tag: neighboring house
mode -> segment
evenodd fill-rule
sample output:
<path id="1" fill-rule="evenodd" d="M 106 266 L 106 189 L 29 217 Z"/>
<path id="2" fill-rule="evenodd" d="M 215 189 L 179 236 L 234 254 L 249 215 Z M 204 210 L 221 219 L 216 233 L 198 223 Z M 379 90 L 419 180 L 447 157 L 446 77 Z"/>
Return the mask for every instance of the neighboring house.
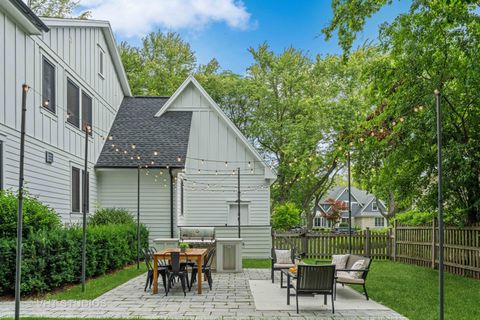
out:
<path id="1" fill-rule="evenodd" d="M 86 195 L 91 213 L 98 207 L 124 207 L 137 214 L 137 175 L 140 171 L 140 220 L 150 229 L 150 239 L 177 236 L 179 226 L 215 226 L 217 237 L 233 237 L 237 235 L 237 172 L 232 172 L 240 167 L 241 211 L 241 235 L 245 242 L 244 257 L 263 258 L 269 255 L 271 246 L 270 229 L 270 186 L 276 177 L 254 148 L 226 116 L 193 77 L 189 77 L 172 97 L 132 97 L 111 29 L 108 22 L 89 20 L 37 18 L 21 0 L 0 1 L 0 42 L 4 49 L 0 50 L 0 81 L 0 188 L 14 190 L 18 188 L 18 154 L 20 137 L 21 87 L 24 82 L 31 87 L 27 97 L 27 115 L 25 177 L 28 192 L 56 210 L 66 224 L 81 221 L 85 131 L 81 129 L 87 124 L 94 130 L 88 140 L 88 191 Z"/>
<path id="2" fill-rule="evenodd" d="M 363 190 L 351 186 L 351 199 L 352 225 L 362 229 L 369 228 L 382 228 L 387 226 L 387 220 L 381 215 L 380 210 L 381 209 L 386 212 L 386 207 L 381 200 L 376 200 L 374 195 Z M 335 186 L 330 189 L 327 194 L 318 204 L 315 215 L 313 225 L 314 228 L 330 228 L 332 227 L 330 222 L 322 216 L 322 213 L 328 213 L 331 205 L 327 201 L 328 199 L 332 199 L 345 202 L 348 207 L 348 188 L 346 187 Z M 342 217 L 341 222 L 345 222 L 348 223 L 348 209 L 342 212 Z"/>

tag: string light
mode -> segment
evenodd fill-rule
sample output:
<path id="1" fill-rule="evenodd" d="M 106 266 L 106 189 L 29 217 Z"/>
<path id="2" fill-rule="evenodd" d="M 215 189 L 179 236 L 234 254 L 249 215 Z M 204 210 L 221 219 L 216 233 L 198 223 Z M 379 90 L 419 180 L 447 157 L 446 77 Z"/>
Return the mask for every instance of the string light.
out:
<path id="1" fill-rule="evenodd" d="M 132 144 L 131 147 L 132 149 L 136 149 L 136 145 L 134 144 Z"/>
<path id="2" fill-rule="evenodd" d="M 154 155 L 157 156 L 158 154 L 157 150 L 156 152 L 155 150 Z"/>
<path id="3" fill-rule="evenodd" d="M 177 161 L 180 162 L 181 162 L 181 157 L 179 156 L 177 156 Z"/>
<path id="4" fill-rule="evenodd" d="M 248 166 L 250 169 L 251 166 L 251 162 L 249 160 L 248 162 Z"/>
<path id="5" fill-rule="evenodd" d="M 228 161 L 225 161 L 225 167 L 228 167 Z"/>

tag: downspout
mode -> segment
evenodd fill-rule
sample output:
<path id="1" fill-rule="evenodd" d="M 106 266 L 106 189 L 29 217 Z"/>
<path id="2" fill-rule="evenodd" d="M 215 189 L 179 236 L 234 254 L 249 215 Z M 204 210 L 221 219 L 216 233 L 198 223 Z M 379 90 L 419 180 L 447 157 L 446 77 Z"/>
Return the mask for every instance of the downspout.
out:
<path id="1" fill-rule="evenodd" d="M 170 179 L 170 230 L 171 228 L 170 232 L 171 238 L 174 238 L 174 215 L 173 196 L 173 183 L 174 179 L 172 171 L 172 170 L 171 166 L 169 169 Z"/>

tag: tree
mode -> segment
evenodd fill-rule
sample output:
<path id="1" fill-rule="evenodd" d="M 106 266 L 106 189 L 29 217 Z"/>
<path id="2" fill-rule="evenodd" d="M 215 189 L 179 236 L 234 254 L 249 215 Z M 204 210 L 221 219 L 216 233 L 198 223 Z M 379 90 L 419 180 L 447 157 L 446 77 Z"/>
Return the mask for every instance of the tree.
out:
<path id="1" fill-rule="evenodd" d="M 73 12 L 77 8 L 80 1 L 70 0 L 29 0 L 29 5 L 33 12 L 40 16 L 49 17 L 59 18 L 63 18 L 72 16 Z M 81 19 L 88 19 L 91 14 L 89 11 L 85 11 L 76 18 Z"/>
<path id="2" fill-rule="evenodd" d="M 172 32 L 165 33 L 159 32 L 152 32 L 142 39 L 142 44 L 141 48 L 134 47 L 124 42 L 120 46 L 120 52 L 130 83 L 133 95 L 146 95 L 167 96 L 172 95 L 175 91 L 188 76 L 194 72 L 196 65 L 196 57 L 189 44 L 182 39 L 178 33 Z"/>
<path id="3" fill-rule="evenodd" d="M 436 209 L 437 192 L 436 139 L 434 99 L 433 91 L 438 88 L 442 94 L 443 114 L 444 194 L 446 215 L 459 223 L 473 223 L 480 220 L 480 174 L 478 146 L 480 139 L 480 116 L 478 88 L 480 81 L 480 67 L 478 63 L 480 56 L 480 22 L 478 16 L 479 3 L 471 1 L 418 1 L 413 1 L 409 12 L 398 17 L 390 24 L 384 24 L 380 31 L 380 46 L 385 59 L 365 73 L 376 76 L 369 86 L 367 99 L 375 106 L 367 119 L 355 132 L 356 144 L 359 151 L 356 155 L 355 176 L 380 197 L 393 199 L 398 210 L 414 207 L 422 211 L 431 211 Z M 338 18 L 330 27 L 343 23 L 347 25 L 350 18 L 358 14 L 362 15 L 361 11 L 345 13 L 353 1 L 343 1 L 334 15 Z M 371 1 L 366 1 L 372 5 L 367 11 L 378 9 Z M 348 32 L 355 32 L 354 28 Z"/>
<path id="4" fill-rule="evenodd" d="M 300 217 L 300 209 L 297 208 L 294 203 L 289 202 L 282 204 L 275 207 L 272 214 L 271 219 L 272 228 L 275 230 L 283 230 L 281 231 L 289 230 L 299 225 L 301 220 Z"/>
<path id="5" fill-rule="evenodd" d="M 325 202 L 330 205 L 329 209 L 325 212 L 321 212 L 321 216 L 328 220 L 331 224 L 333 228 L 340 221 L 341 221 L 342 216 L 342 212 L 348 209 L 348 208 L 347 204 L 343 201 L 339 200 L 336 200 L 332 198 L 328 198 Z"/>

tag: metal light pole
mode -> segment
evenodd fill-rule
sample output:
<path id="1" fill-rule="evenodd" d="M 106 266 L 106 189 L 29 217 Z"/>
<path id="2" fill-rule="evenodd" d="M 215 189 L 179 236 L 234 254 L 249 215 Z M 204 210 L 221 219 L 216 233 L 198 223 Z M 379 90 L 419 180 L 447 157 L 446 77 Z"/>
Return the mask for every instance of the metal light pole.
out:
<path id="1" fill-rule="evenodd" d="M 443 213 L 443 190 L 442 167 L 442 122 L 441 107 L 440 103 L 441 95 L 440 91 L 436 89 L 434 92 L 436 100 L 436 113 L 437 117 L 436 122 L 437 135 L 437 139 L 438 175 L 438 226 L 439 248 L 439 306 L 440 320 L 444 320 L 444 236 Z"/>
<path id="2" fill-rule="evenodd" d="M 84 165 L 83 188 L 82 192 L 83 196 L 83 202 L 82 209 L 83 213 L 82 222 L 82 259 L 81 274 L 82 288 L 82 292 L 86 292 L 86 232 L 87 218 L 86 220 L 87 214 L 87 196 L 88 176 L 87 172 L 88 168 L 88 139 L 89 133 L 91 129 L 87 124 L 84 125 L 85 135 L 85 152 Z"/>
<path id="3" fill-rule="evenodd" d="M 351 223 L 352 219 L 351 204 L 351 167 L 350 150 L 348 150 L 347 157 L 348 177 L 348 214 L 349 234 L 349 253 L 352 254 L 352 227 Z"/>
<path id="4" fill-rule="evenodd" d="M 241 203 L 241 199 L 240 180 L 240 168 L 237 168 L 238 174 L 237 180 L 238 188 L 237 198 L 238 208 L 238 238 L 241 238 L 241 209 L 240 207 Z"/>
<path id="5" fill-rule="evenodd" d="M 139 164 L 137 171 L 137 269 L 141 268 L 140 267 L 140 171 L 141 167 Z"/>
<path id="6" fill-rule="evenodd" d="M 23 195 L 24 173 L 24 159 L 26 116 L 26 99 L 29 86 L 23 83 L 22 88 L 21 132 L 20 147 L 19 179 L 18 202 L 17 229 L 16 260 L 15 285 L 15 318 L 16 320 L 20 319 L 20 306 L 21 284 L 21 272 L 22 250 L 23 217 Z"/>

